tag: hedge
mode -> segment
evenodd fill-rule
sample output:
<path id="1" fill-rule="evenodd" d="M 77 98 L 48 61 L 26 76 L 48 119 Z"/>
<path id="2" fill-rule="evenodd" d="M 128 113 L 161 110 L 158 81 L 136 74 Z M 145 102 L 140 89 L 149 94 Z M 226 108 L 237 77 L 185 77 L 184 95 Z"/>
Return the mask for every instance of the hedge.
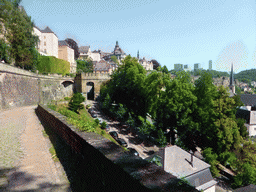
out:
<path id="1" fill-rule="evenodd" d="M 67 61 L 60 59 L 57 58 L 53 56 L 40 56 L 40 60 L 37 66 L 37 71 L 38 69 L 39 73 L 57 73 L 65 75 L 68 73 L 70 73 L 70 63 Z"/>

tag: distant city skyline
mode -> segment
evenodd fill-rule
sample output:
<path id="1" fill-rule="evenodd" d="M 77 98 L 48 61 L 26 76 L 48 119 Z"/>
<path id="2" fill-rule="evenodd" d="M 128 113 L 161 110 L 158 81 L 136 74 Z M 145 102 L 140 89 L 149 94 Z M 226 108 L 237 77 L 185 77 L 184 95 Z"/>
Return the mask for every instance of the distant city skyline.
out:
<path id="1" fill-rule="evenodd" d="M 203 69 L 208 69 L 209 64 L 209 60 L 212 60 L 212 69 L 214 70 L 230 72 L 230 68 L 232 61 L 234 64 L 234 72 L 237 73 L 247 69 L 256 68 L 256 2 L 253 0 L 241 0 L 237 1 L 229 0 L 217 0 L 213 1 L 197 0 L 179 0 L 174 1 L 160 0 L 132 0 L 122 1 L 114 0 L 110 1 L 102 0 L 95 1 L 91 0 L 84 1 L 80 0 L 73 1 L 65 0 L 39 0 L 27 1 L 23 0 L 21 3 L 36 25 L 42 29 L 47 25 L 58 36 L 59 40 L 63 40 L 67 38 L 72 38 L 77 42 L 79 46 L 85 46 L 90 45 L 92 50 L 113 51 L 116 42 L 118 40 L 120 47 L 127 53 L 136 58 L 138 50 L 141 58 L 145 57 L 147 60 L 156 59 L 162 66 L 166 65 L 169 70 L 173 69 L 175 63 L 194 65 L 194 63 L 200 63 Z"/>

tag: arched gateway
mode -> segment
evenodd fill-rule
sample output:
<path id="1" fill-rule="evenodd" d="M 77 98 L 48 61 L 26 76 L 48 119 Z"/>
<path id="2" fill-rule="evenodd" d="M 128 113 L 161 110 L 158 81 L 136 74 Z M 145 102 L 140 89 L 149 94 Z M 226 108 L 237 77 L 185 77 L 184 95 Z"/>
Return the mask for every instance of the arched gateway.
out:
<path id="1" fill-rule="evenodd" d="M 75 79 L 76 85 L 76 90 L 81 93 L 88 99 L 88 97 L 94 99 L 99 95 L 100 91 L 100 85 L 104 82 L 110 79 L 110 75 L 106 73 L 80 73 L 82 74 L 77 74 Z M 92 95 L 91 91 L 93 89 L 94 89 L 94 93 Z M 89 93 L 90 95 L 87 94 Z M 93 88 L 92 86 L 93 84 Z"/>

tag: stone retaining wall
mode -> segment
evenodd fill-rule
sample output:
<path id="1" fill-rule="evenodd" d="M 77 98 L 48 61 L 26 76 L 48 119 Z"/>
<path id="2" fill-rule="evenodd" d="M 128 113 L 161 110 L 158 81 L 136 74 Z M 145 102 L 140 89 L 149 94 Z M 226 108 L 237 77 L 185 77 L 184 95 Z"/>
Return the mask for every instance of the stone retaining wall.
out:
<path id="1" fill-rule="evenodd" d="M 0 110 L 5 109 L 13 108 L 23 106 L 34 105 L 40 103 L 46 104 L 52 101 L 50 100 L 58 100 L 62 99 L 66 97 L 72 96 L 75 90 L 74 82 L 74 78 L 67 77 L 63 77 L 60 75 L 55 74 L 53 75 L 41 75 L 15 67 L 5 64 L 0 63 Z"/>
<path id="2" fill-rule="evenodd" d="M 140 158 L 140 157 L 135 156 L 125 153 L 121 147 L 112 142 L 100 135 L 93 133 L 80 132 L 73 126 L 68 124 L 62 115 L 50 109 L 45 106 L 39 105 L 36 112 L 40 120 L 53 130 L 57 134 L 77 153 L 80 154 L 86 167 L 82 170 L 84 177 L 93 177 L 96 184 L 97 182 L 99 186 L 95 186 L 95 190 L 102 191 L 176 191 L 174 192 L 183 191 L 198 191 L 192 187 L 185 184 L 182 186 L 178 184 L 179 180 L 174 176 L 164 171 L 163 168 Z M 97 169 L 93 170 L 93 175 L 89 174 L 87 171 L 89 167 L 97 165 Z"/>

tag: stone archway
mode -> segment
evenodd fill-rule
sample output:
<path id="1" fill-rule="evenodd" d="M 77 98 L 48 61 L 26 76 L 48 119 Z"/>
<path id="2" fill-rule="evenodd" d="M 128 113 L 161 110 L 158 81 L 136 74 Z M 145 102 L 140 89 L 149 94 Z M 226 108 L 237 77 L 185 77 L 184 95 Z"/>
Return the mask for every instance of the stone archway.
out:
<path id="1" fill-rule="evenodd" d="M 95 96 L 94 89 L 94 82 L 90 82 L 92 81 L 86 83 L 86 92 L 87 98 L 85 99 L 90 100 L 94 100 L 94 94 Z"/>

